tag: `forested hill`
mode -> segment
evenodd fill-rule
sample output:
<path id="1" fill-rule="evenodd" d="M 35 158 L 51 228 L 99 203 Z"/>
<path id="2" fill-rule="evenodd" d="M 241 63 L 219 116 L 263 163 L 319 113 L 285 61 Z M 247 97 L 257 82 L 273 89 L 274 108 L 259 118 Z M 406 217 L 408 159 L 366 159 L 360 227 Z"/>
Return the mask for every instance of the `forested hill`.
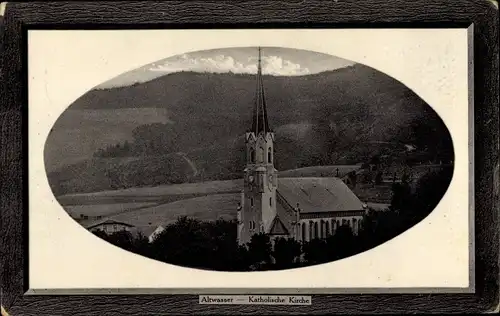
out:
<path id="1" fill-rule="evenodd" d="M 263 76 L 270 124 L 276 133 L 276 162 L 280 170 L 313 165 L 323 165 L 341 163 L 356 163 L 376 154 L 399 155 L 405 144 L 414 144 L 421 152 L 426 151 L 425 157 L 433 159 L 444 153 L 447 159 L 452 155 L 451 139 L 442 121 L 429 106 L 407 87 L 392 78 L 369 67 L 357 65 L 312 75 L 287 77 Z M 134 149 L 127 156 L 155 156 L 183 152 L 201 169 L 212 168 L 206 172 L 214 177 L 227 178 L 226 170 L 241 170 L 243 141 L 241 137 L 250 125 L 256 84 L 254 74 L 225 74 L 181 72 L 163 76 L 147 82 L 125 87 L 89 91 L 70 106 L 69 110 L 80 110 L 85 113 L 108 112 L 105 124 L 97 126 L 103 131 L 97 133 L 94 126 L 85 126 L 85 122 L 80 123 L 81 128 L 76 133 L 70 117 L 63 114 L 55 125 L 46 145 L 46 165 L 56 156 L 66 168 L 71 162 L 64 163 L 64 151 L 68 138 L 55 136 L 66 135 L 69 128 L 77 141 L 84 145 L 86 134 L 92 133 L 92 138 L 86 143 L 103 144 L 108 128 L 121 135 L 129 135 L 128 140 Z M 137 112 L 152 108 L 161 109 L 166 116 L 166 122 L 153 124 L 121 124 L 118 120 L 119 112 L 133 109 Z M 81 158 L 90 159 L 100 147 L 82 146 L 73 150 L 81 150 Z M 115 145 L 111 140 L 107 145 Z"/>

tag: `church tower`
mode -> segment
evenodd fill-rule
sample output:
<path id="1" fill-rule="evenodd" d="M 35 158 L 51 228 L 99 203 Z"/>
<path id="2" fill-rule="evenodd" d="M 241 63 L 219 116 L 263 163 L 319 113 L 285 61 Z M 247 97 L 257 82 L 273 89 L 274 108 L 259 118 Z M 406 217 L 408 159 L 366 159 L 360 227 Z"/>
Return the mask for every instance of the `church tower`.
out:
<path id="1" fill-rule="evenodd" d="M 245 134 L 246 150 L 246 167 L 244 170 L 244 186 L 241 203 L 238 209 L 238 240 L 240 244 L 245 244 L 250 241 L 252 235 L 263 232 L 268 234 L 271 225 L 276 215 L 276 207 L 277 171 L 274 167 L 274 134 L 270 128 L 268 121 L 264 89 L 262 76 L 261 59 L 261 50 L 259 46 L 258 59 L 256 98 L 253 111 L 252 126 L 250 130 Z"/>

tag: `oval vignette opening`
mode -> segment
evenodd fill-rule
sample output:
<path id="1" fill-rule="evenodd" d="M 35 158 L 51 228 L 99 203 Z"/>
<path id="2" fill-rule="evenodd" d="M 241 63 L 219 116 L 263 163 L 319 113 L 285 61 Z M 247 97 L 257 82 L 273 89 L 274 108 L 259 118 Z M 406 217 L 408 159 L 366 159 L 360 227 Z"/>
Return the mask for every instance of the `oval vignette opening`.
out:
<path id="1" fill-rule="evenodd" d="M 49 184 L 57 200 L 71 217 L 95 235 L 128 251 L 175 265 L 218 271 L 254 271 L 288 269 L 331 262 L 367 251 L 405 232 L 430 214 L 447 190 L 453 173 L 454 151 L 449 131 L 434 110 L 405 85 L 370 67 L 334 56 L 309 51 L 277 47 L 234 47 L 192 52 L 167 58 L 123 74 L 97 86 L 80 97 L 56 121 L 45 144 L 44 157 Z"/>

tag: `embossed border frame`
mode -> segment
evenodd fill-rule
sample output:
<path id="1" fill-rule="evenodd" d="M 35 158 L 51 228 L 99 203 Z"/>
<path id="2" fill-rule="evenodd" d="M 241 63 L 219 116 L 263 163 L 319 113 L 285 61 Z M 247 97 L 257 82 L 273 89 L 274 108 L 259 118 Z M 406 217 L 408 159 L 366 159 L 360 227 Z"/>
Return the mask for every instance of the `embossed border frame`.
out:
<path id="1" fill-rule="evenodd" d="M 497 310 L 499 295 L 499 166 L 498 25 L 498 5 L 494 0 L 414 1 L 397 0 L 389 2 L 381 0 L 281 1 L 252 0 L 251 1 L 227 1 L 104 2 L 13 2 L 7 4 L 1 27 L 0 53 L 2 57 L 0 65 L 0 265 L 1 304 L 10 315 L 144 315 L 173 314 L 278 314 L 413 313 L 417 312 L 442 313 L 481 313 Z M 473 25 L 474 61 L 474 137 L 475 245 L 475 294 L 357 294 L 313 295 L 313 304 L 308 306 L 220 305 L 198 305 L 198 295 L 187 294 L 177 295 L 64 295 L 39 296 L 27 295 L 27 215 L 27 29 L 104 29 L 213 28 L 340 28 L 416 28 L 468 28 Z"/>

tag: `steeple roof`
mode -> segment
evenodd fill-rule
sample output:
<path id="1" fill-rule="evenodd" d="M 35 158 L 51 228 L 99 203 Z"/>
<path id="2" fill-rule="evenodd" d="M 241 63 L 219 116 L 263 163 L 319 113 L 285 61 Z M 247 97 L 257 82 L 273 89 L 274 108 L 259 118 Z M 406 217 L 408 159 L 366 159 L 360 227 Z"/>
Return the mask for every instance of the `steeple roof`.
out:
<path id="1" fill-rule="evenodd" d="M 265 133 L 271 131 L 268 122 L 266 104 L 262 77 L 261 56 L 261 49 L 259 46 L 258 60 L 257 83 L 257 87 L 255 103 L 253 114 L 252 127 L 251 131 L 257 134 L 261 132 Z"/>

